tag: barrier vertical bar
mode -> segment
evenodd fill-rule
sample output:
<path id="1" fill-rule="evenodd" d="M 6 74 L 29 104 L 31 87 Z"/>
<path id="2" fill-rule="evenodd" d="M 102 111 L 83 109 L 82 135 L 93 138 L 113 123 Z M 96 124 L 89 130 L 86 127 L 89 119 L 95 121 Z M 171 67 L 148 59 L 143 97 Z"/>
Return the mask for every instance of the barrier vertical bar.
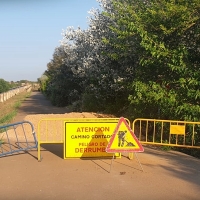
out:
<path id="1" fill-rule="evenodd" d="M 155 119 L 153 122 L 153 127 L 154 125 L 153 130 L 153 142 L 155 142 Z"/>
<path id="2" fill-rule="evenodd" d="M 148 142 L 148 119 L 146 122 L 146 142 Z"/>
<path id="3" fill-rule="evenodd" d="M 192 141 L 192 146 L 193 146 L 195 142 L 194 141 L 195 136 L 193 135 L 195 134 L 194 129 L 194 125 L 193 123 L 193 128 Z"/>

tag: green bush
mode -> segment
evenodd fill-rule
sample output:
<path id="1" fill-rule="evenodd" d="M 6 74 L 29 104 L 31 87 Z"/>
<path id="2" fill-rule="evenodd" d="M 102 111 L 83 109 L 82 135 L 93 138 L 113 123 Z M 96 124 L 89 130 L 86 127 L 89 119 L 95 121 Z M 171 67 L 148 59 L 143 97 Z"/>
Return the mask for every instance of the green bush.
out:
<path id="1" fill-rule="evenodd" d="M 92 112 L 96 112 L 101 111 L 103 106 L 102 107 L 103 102 L 100 101 L 94 94 L 84 93 L 82 96 L 82 111 Z"/>
<path id="2" fill-rule="evenodd" d="M 4 79 L 0 79 L 0 93 L 6 92 L 11 88 L 11 84 L 10 86 L 9 82 L 5 81 Z"/>

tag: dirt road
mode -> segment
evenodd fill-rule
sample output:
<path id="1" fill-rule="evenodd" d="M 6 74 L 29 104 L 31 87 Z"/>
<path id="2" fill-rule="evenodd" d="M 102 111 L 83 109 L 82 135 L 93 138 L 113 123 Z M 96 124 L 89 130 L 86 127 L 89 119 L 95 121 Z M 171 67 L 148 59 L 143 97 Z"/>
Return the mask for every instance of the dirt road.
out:
<path id="1" fill-rule="evenodd" d="M 0 158 L 0 175 L 1 179 L 0 192 L 0 200 L 53 200 L 57 199 L 62 200 L 105 200 L 109 199 L 116 200 L 162 200 L 186 200 L 198 200 L 200 197 L 200 160 L 184 154 L 172 151 L 166 152 L 144 147 L 146 151 L 137 154 L 139 160 L 144 171 L 143 172 L 135 155 L 132 161 L 127 158 L 127 155 L 123 155 L 121 159 L 115 159 L 112 165 L 111 171 L 109 174 L 111 159 L 102 159 L 86 160 L 78 159 L 62 160 L 62 145 L 46 145 L 42 151 L 43 160 L 40 162 L 37 161 L 37 151 L 33 150 L 28 153 L 24 153 L 17 155 L 4 157 Z M 68 110 L 52 107 L 50 103 L 38 92 L 33 92 L 31 97 L 24 102 L 15 121 L 21 121 L 27 114 L 64 113 Z"/>
<path id="2" fill-rule="evenodd" d="M 57 107 L 53 106 L 52 105 L 40 92 L 32 92 L 32 95 L 28 98 L 25 99 L 19 109 L 18 112 L 17 116 L 14 118 L 13 123 L 16 122 L 23 121 L 23 120 L 27 115 L 40 114 L 63 114 L 68 112 L 70 111 L 66 108 Z"/>

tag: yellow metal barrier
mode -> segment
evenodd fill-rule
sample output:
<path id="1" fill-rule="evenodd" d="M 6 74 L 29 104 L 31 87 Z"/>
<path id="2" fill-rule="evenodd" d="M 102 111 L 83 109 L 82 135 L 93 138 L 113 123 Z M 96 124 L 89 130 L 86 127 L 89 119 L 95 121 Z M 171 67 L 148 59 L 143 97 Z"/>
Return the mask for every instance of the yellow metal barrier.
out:
<path id="1" fill-rule="evenodd" d="M 77 120 L 77 123 L 81 121 L 89 122 L 92 120 L 104 120 L 109 122 L 110 121 L 116 122 L 116 125 L 119 119 L 120 118 L 97 118 L 93 119 L 87 118 L 80 118 L 76 119 L 70 118 L 46 118 L 41 120 L 40 120 L 38 124 L 38 128 L 37 132 L 38 136 L 38 159 L 40 162 L 41 158 L 41 144 L 65 144 L 65 137 L 64 139 L 65 133 L 65 123 L 68 122 L 76 122 Z M 66 147 L 64 145 L 63 149 L 64 153 L 65 156 Z M 127 119 L 126 119 L 129 125 L 130 125 L 130 121 Z"/>
<path id="2" fill-rule="evenodd" d="M 38 140 L 38 159 L 40 162 L 41 158 L 41 151 L 40 153 L 41 148 L 41 144 L 63 144 L 64 142 L 63 134 L 64 130 L 64 121 L 66 121 L 66 118 L 50 118 L 46 119 L 43 119 L 39 121 L 38 126 L 37 134 Z"/>
<path id="3" fill-rule="evenodd" d="M 196 148 L 200 148 L 200 122 L 175 121 L 170 120 L 148 119 L 144 119 L 141 118 L 133 120 L 132 129 L 134 133 L 142 144 L 161 145 L 179 147 Z"/>

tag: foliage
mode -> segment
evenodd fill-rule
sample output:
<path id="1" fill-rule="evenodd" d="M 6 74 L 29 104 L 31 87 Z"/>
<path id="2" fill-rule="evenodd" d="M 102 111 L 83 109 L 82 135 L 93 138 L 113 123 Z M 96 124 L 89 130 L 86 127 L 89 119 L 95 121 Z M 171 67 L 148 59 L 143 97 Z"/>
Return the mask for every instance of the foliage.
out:
<path id="1" fill-rule="evenodd" d="M 46 78 L 44 82 L 41 81 L 42 91 L 50 98 L 54 105 L 63 106 L 69 105 L 77 101 L 81 103 L 80 107 L 86 110 L 98 110 L 119 113 L 125 113 L 132 115 L 131 118 L 141 117 L 186 120 L 200 120 L 200 83 L 199 79 L 200 75 L 199 65 L 200 61 L 200 4 L 199 0 L 192 0 L 189 2 L 185 0 L 172 1 L 174 0 L 151 1 L 129 0 L 99 0 L 101 10 L 93 9 L 89 12 L 89 29 L 83 30 L 79 27 L 76 29 L 69 27 L 62 33 L 63 37 L 60 47 L 56 48 L 51 61 L 47 66 L 47 69 L 44 74 Z"/>
<path id="2" fill-rule="evenodd" d="M 15 117 L 17 113 L 16 114 L 16 110 L 13 110 L 13 111 L 6 115 L 2 118 L 0 120 L 0 124 L 4 124 L 10 121 Z"/>
<path id="3" fill-rule="evenodd" d="M 118 106 L 121 107 L 128 103 L 128 94 L 126 86 L 130 78 L 132 73 L 130 69 L 124 69 L 123 65 L 130 65 L 130 60 L 127 64 L 122 58 L 119 62 L 114 60 L 107 55 L 115 49 L 108 44 L 104 43 L 102 38 L 106 36 L 109 37 L 114 37 L 114 33 L 109 29 L 108 24 L 114 23 L 109 18 L 105 16 L 98 10 L 90 10 L 89 27 L 87 30 L 81 30 L 79 27 L 76 31 L 73 27 L 68 27 L 66 31 L 63 32 L 63 39 L 60 47 L 55 49 L 52 61 L 47 65 L 47 69 L 44 74 L 49 78 L 44 92 L 51 100 L 54 105 L 66 106 L 76 101 L 82 102 L 81 107 L 85 109 L 89 108 L 92 101 L 98 101 L 96 110 L 105 110 L 116 111 L 113 102 L 122 103 Z M 109 11 L 112 11 L 112 5 L 110 1 L 102 1 L 102 9 Z M 85 98 L 91 96 L 90 103 L 85 101 Z"/>
<path id="4" fill-rule="evenodd" d="M 4 79 L 0 79 L 0 93 L 6 92 L 11 88 L 11 84 L 10 86 L 9 82 L 5 81 Z"/>
<path id="5" fill-rule="evenodd" d="M 1 109 L 0 116 L 0 126 L 5 125 L 3 124 L 11 123 L 14 117 L 16 116 L 18 108 L 21 106 L 21 102 L 26 98 L 30 96 L 30 93 L 28 93 L 25 91 L 21 93 L 18 93 L 20 94 L 14 96 L 6 101 L 2 103 L 0 103 L 0 111 Z"/>
<path id="6" fill-rule="evenodd" d="M 1 133 L 2 130 L 0 132 L 0 147 L 4 142 L 3 137 L 4 135 L 2 131 Z"/>
<path id="7" fill-rule="evenodd" d="M 142 1 L 136 0 L 132 1 L 126 0 L 113 1 L 115 10 L 115 16 L 108 13 L 104 14 L 116 21 L 116 25 L 109 27 L 117 34 L 117 38 L 111 40 L 107 39 L 105 41 L 121 51 L 117 55 L 115 52 L 115 59 L 120 59 L 123 55 L 128 58 L 129 54 L 136 52 L 138 58 L 138 64 L 135 70 L 135 78 L 132 83 L 130 89 L 131 92 L 129 96 L 130 103 L 136 107 L 140 108 L 144 114 L 150 117 L 175 119 L 196 120 L 200 120 L 199 91 L 199 81 L 200 73 L 199 69 L 200 57 L 200 40 L 199 36 L 200 30 L 200 4 L 199 0 L 185 1 L 171 1 L 167 0 L 157 1 Z"/>
<path id="8" fill-rule="evenodd" d="M 45 91 L 46 90 L 47 80 L 48 82 L 48 77 L 46 75 L 42 75 L 38 80 L 38 82 L 40 86 L 41 91 Z"/>

